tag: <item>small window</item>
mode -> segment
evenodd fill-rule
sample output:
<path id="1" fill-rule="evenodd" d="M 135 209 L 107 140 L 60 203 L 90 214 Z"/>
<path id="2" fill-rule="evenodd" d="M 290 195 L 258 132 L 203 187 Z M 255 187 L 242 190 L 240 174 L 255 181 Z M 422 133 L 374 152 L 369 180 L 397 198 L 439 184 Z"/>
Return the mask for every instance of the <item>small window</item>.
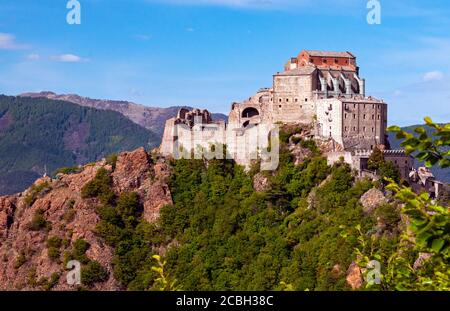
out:
<path id="1" fill-rule="evenodd" d="M 363 131 L 366 132 L 366 127 L 363 127 Z"/>
<path id="2" fill-rule="evenodd" d="M 308 102 L 308 98 L 305 98 L 305 102 Z"/>
<path id="3" fill-rule="evenodd" d="M 298 98 L 295 98 L 295 102 L 298 102 Z"/>
<path id="4" fill-rule="evenodd" d="M 372 127 L 372 132 L 374 132 L 374 127 Z"/>
<path id="5" fill-rule="evenodd" d="M 344 113 L 344 118 L 347 119 L 347 115 L 348 114 Z"/>
<path id="6" fill-rule="evenodd" d="M 356 131 L 356 127 L 353 127 L 353 131 Z"/>
<path id="7" fill-rule="evenodd" d="M 376 115 L 372 115 L 372 120 L 374 120 L 375 116 Z"/>
<path id="8" fill-rule="evenodd" d="M 364 114 L 363 117 L 363 119 L 366 119 L 366 114 Z"/>
<path id="9" fill-rule="evenodd" d="M 356 108 L 356 104 L 354 104 L 354 108 Z"/>
<path id="10" fill-rule="evenodd" d="M 380 115 L 378 115 L 378 120 L 380 120 Z"/>
<path id="11" fill-rule="evenodd" d="M 280 104 L 282 101 L 281 97 L 279 100 Z"/>
<path id="12" fill-rule="evenodd" d="M 327 63 L 327 59 L 323 59 L 323 63 L 326 64 Z"/>
<path id="13" fill-rule="evenodd" d="M 347 127 L 346 128 L 345 126 L 344 131 L 347 132 Z"/>
<path id="14" fill-rule="evenodd" d="M 283 107 L 281 106 L 283 105 L 279 105 L 279 108 Z"/>
<path id="15" fill-rule="evenodd" d="M 356 114 L 353 114 L 353 119 L 356 119 Z"/>
<path id="16" fill-rule="evenodd" d="M 335 64 L 338 64 L 338 59 L 334 59 Z"/>
<path id="17" fill-rule="evenodd" d="M 303 107 L 301 104 L 300 106 L 301 110 Z"/>
<path id="18" fill-rule="evenodd" d="M 289 98 L 286 98 L 286 102 L 289 102 Z"/>

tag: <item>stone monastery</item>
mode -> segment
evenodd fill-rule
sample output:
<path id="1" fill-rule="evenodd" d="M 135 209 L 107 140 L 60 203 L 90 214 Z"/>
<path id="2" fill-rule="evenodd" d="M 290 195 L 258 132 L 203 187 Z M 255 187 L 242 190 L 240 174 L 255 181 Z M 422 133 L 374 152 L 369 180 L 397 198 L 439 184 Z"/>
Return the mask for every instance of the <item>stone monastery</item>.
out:
<path id="1" fill-rule="evenodd" d="M 227 149 L 234 153 L 234 159 L 240 164 L 249 166 L 252 145 L 246 138 L 246 132 L 254 126 L 276 124 L 299 124 L 311 127 L 311 137 L 318 141 L 331 142 L 332 148 L 326 154 L 330 163 L 342 158 L 363 175 L 366 171 L 368 158 L 376 145 L 384 151 L 386 159 L 395 163 L 398 167 L 403 177 L 407 178 L 413 166 L 413 159 L 400 150 L 389 150 L 386 133 L 387 121 L 387 105 L 384 101 L 365 95 L 365 79 L 361 78 L 355 56 L 349 52 L 304 51 L 291 59 L 284 65 L 284 70 L 273 75 L 273 84 L 271 88 L 260 89 L 257 93 L 241 103 L 232 103 L 228 123 L 213 121 L 208 111 L 196 109 L 192 111 L 181 109 L 177 117 L 167 120 L 160 152 L 164 155 L 173 155 L 177 145 L 193 151 L 198 145 L 205 146 L 212 142 L 227 143 Z M 233 133 L 231 139 L 226 139 L 224 131 Z M 200 125 L 196 125 L 195 119 L 201 119 Z M 194 135 L 195 131 L 200 131 L 201 135 Z"/>

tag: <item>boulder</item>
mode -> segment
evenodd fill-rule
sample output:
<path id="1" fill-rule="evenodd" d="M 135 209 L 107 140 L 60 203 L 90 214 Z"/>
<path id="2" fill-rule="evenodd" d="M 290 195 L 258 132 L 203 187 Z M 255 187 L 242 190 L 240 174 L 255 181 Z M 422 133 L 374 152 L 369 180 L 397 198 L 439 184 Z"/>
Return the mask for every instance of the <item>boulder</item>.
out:
<path id="1" fill-rule="evenodd" d="M 359 266 L 354 262 L 352 262 L 347 271 L 347 275 L 346 280 L 353 290 L 355 290 L 361 288 L 363 284 L 363 277 L 362 272 Z"/>
<path id="2" fill-rule="evenodd" d="M 262 192 L 266 191 L 270 189 L 270 184 L 268 178 L 261 173 L 257 173 L 253 178 L 253 188 L 258 192 Z"/>
<path id="3" fill-rule="evenodd" d="M 381 205 L 388 202 L 387 201 L 387 200 L 383 193 L 379 190 L 375 188 L 373 188 L 368 191 L 361 197 L 360 201 L 363 206 L 363 210 L 366 215 L 371 214 L 372 214 L 375 209 Z"/>

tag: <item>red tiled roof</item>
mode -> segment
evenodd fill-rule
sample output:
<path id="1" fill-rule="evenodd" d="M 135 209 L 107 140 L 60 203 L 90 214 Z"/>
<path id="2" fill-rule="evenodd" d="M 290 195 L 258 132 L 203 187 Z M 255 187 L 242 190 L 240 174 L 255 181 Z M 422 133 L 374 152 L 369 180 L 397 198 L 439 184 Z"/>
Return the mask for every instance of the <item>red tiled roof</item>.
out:
<path id="1" fill-rule="evenodd" d="M 311 56 L 326 57 L 338 57 L 351 58 L 355 58 L 355 56 L 349 52 L 342 52 L 324 51 L 308 50 L 304 51 L 309 55 Z"/>

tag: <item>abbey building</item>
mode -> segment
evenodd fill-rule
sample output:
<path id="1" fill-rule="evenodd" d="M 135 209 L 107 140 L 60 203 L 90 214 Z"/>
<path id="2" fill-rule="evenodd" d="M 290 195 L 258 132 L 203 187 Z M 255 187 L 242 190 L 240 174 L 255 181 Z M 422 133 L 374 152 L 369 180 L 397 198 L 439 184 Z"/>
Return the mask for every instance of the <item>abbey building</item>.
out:
<path id="1" fill-rule="evenodd" d="M 232 129 L 232 150 L 235 150 L 238 164 L 249 165 L 247 156 L 250 151 L 238 150 L 241 143 L 245 149 L 249 147 L 246 139 L 246 129 L 265 124 L 298 124 L 312 127 L 313 139 L 331 141 L 334 148 L 326 153 L 330 162 L 342 157 L 359 171 L 364 171 L 368 156 L 376 145 L 385 151 L 386 158 L 393 156 L 403 175 L 407 175 L 412 167 L 412 159 L 401 152 L 388 152 L 386 133 L 387 121 L 387 104 L 382 100 L 367 96 L 365 79 L 361 77 L 355 56 L 349 52 L 305 51 L 294 57 L 290 58 L 284 66 L 284 70 L 274 74 L 272 87 L 260 89 L 256 94 L 241 102 L 232 104 L 228 123 L 213 121 L 209 112 L 205 110 L 188 111 L 182 108 L 178 116 L 167 121 L 162 144 L 160 150 L 163 155 L 172 155 L 174 151 L 174 141 L 188 149 L 192 149 L 199 145 L 204 146 L 213 141 L 230 145 L 223 132 Z M 194 135 L 188 130 L 195 129 L 194 117 L 201 118 L 202 124 L 197 130 L 204 136 Z M 174 130 L 181 123 L 186 130 Z"/>

